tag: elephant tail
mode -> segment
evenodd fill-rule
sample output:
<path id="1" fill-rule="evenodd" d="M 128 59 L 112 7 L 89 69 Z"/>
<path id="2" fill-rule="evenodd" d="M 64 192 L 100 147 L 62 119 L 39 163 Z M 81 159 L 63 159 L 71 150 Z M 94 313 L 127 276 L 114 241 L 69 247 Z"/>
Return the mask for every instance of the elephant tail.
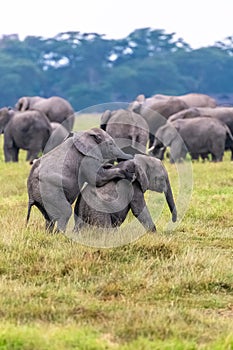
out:
<path id="1" fill-rule="evenodd" d="M 45 220 L 50 221 L 52 220 L 50 219 L 49 215 L 46 210 L 42 204 L 36 201 L 32 200 L 29 199 L 28 206 L 28 208 L 26 220 L 26 225 L 28 224 L 30 217 L 31 209 L 33 205 L 34 207 L 34 205 L 39 209 L 43 216 L 44 216 Z"/>
<path id="2" fill-rule="evenodd" d="M 30 217 L 31 210 L 32 206 L 36 203 L 33 201 L 29 201 L 28 204 L 28 209 L 27 213 L 26 224 L 28 224 Z"/>

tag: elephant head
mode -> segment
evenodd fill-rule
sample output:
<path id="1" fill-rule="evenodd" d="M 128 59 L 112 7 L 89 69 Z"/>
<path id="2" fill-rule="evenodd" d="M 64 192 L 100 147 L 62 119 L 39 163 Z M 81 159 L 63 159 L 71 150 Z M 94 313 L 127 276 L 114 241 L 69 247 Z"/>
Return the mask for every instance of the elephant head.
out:
<path id="1" fill-rule="evenodd" d="M 164 193 L 171 213 L 172 213 L 172 220 L 174 223 L 177 219 L 177 213 L 172 191 L 167 171 L 160 160 L 153 157 L 142 155 L 137 154 L 134 158 L 135 168 L 135 172 L 136 178 L 140 185 L 143 192 L 147 190 L 155 191 L 160 193 Z"/>
<path id="2" fill-rule="evenodd" d="M 157 158 L 161 160 L 164 158 L 164 154 L 166 150 L 166 148 L 172 145 L 172 143 L 176 143 L 180 141 L 176 128 L 173 127 L 172 123 L 168 122 L 167 123 L 159 128 L 156 133 L 155 136 L 153 144 L 148 150 L 148 154 Z"/>
<path id="3" fill-rule="evenodd" d="M 111 160 L 117 160 L 118 158 L 127 160 L 133 158 L 132 156 L 123 152 L 116 144 L 112 137 L 108 133 L 103 130 L 99 128 L 93 128 L 87 131 L 79 133 L 73 137 L 74 141 L 74 145 L 80 153 L 86 156 L 89 156 L 95 159 L 106 161 Z"/>
<path id="4" fill-rule="evenodd" d="M 175 139 L 176 141 L 177 135 L 177 130 L 173 127 L 171 123 L 167 122 L 166 124 L 160 127 L 157 131 L 155 135 L 155 138 L 153 146 L 148 150 L 149 154 L 153 154 L 154 155 L 156 154 L 156 150 L 160 150 L 162 148 L 170 146 Z"/>
<path id="5" fill-rule="evenodd" d="M 6 126 L 10 120 L 14 113 L 14 111 L 6 107 L 4 107 L 0 109 L 0 134 L 3 133 Z"/>

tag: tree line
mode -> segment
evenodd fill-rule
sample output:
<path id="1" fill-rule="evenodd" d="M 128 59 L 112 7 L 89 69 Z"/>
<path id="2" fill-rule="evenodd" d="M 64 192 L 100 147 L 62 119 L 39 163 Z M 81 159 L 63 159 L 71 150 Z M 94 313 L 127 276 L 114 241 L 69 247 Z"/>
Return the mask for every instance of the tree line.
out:
<path id="1" fill-rule="evenodd" d="M 138 94 L 143 93 L 148 96 L 158 93 L 176 95 L 191 92 L 206 93 L 210 95 L 217 94 L 233 94 L 233 37 L 227 37 L 223 42 L 217 42 L 212 46 L 193 49 L 181 38 L 175 39 L 175 33 L 167 33 L 161 29 L 142 28 L 135 30 L 123 39 L 108 39 L 98 33 L 62 32 L 51 38 L 45 38 L 38 36 L 27 36 L 24 40 L 20 40 L 17 34 L 3 35 L 0 39 L 0 106 L 13 106 L 21 95 L 37 95 L 47 97 L 54 95 L 58 95 L 68 99 L 76 111 L 99 103 L 132 101 Z"/>

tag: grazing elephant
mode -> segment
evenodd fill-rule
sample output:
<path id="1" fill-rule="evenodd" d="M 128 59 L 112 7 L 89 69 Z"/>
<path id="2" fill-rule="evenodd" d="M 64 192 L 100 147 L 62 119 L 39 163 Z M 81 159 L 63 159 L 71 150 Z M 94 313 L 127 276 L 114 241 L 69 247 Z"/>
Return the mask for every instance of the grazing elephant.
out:
<path id="1" fill-rule="evenodd" d="M 147 122 L 138 114 L 128 110 L 120 109 L 115 111 L 106 110 L 101 117 L 100 127 L 104 130 L 111 136 L 112 136 L 117 144 L 124 152 L 132 154 L 141 153 L 146 154 L 146 149 L 147 143 L 149 139 L 149 130 Z"/>
<path id="2" fill-rule="evenodd" d="M 212 107 L 212 108 L 216 107 L 217 104 L 215 99 L 209 96 L 209 95 L 197 93 L 189 93 L 187 94 L 186 94 L 178 96 L 173 96 L 185 102 L 188 106 L 189 107 Z M 167 95 L 163 95 L 157 94 L 153 96 L 153 97 L 157 99 L 167 99 L 171 97 L 172 96 Z"/>
<path id="3" fill-rule="evenodd" d="M 149 154 L 152 154 L 156 156 L 158 149 L 170 146 L 171 161 L 174 162 L 185 159 L 187 152 L 194 156 L 201 155 L 204 157 L 211 153 L 213 161 L 222 161 L 225 148 L 226 137 L 229 136 L 232 143 L 233 138 L 229 129 L 224 123 L 210 117 L 198 117 L 191 119 L 180 119 L 173 122 L 169 122 L 163 126 L 156 132 L 154 146 L 149 150 Z"/>
<path id="4" fill-rule="evenodd" d="M 0 132 L 4 134 L 4 154 L 6 162 L 12 161 L 14 162 L 18 162 L 19 149 L 27 150 L 27 160 L 30 161 L 38 157 L 39 153 L 43 151 L 46 144 L 51 134 L 52 130 L 51 124 L 45 114 L 41 111 L 37 110 L 33 110 L 22 112 L 15 112 L 5 107 L 0 109 Z"/>
<path id="5" fill-rule="evenodd" d="M 29 219 L 31 208 L 34 204 L 41 212 L 46 220 L 46 229 L 52 231 L 57 221 L 57 231 L 65 231 L 67 224 L 72 212 L 71 206 L 79 194 L 80 190 L 85 182 L 94 185 L 100 186 L 115 178 L 124 178 L 129 175 L 122 169 L 105 169 L 103 166 L 106 161 L 119 158 L 124 159 L 132 159 L 131 155 L 126 154 L 118 148 L 111 136 L 104 131 L 98 128 L 93 128 L 89 130 L 73 134 L 57 147 L 34 162 L 29 175 L 27 183 L 28 195 L 28 206 L 27 223 Z"/>
<path id="6" fill-rule="evenodd" d="M 23 111 L 34 109 L 40 110 L 45 113 L 48 118 L 51 122 L 55 122 L 62 123 L 65 128 L 69 131 L 71 131 L 73 127 L 74 123 L 74 111 L 72 107 L 69 102 L 65 99 L 61 97 L 57 96 L 53 96 L 48 98 L 45 98 L 37 96 L 29 97 L 30 96 L 25 96 L 20 98 L 17 102 L 15 106 L 16 110 Z"/>
<path id="7" fill-rule="evenodd" d="M 107 228 L 118 227 L 123 223 L 130 209 L 134 215 L 145 228 L 147 230 L 156 231 L 155 225 L 152 219 L 144 198 L 144 191 L 149 190 L 164 193 L 170 210 L 172 214 L 172 220 L 174 223 L 177 219 L 177 213 L 167 172 L 161 161 L 155 158 L 146 155 L 136 154 L 133 160 L 124 161 L 113 167 L 127 171 L 130 173 L 135 173 L 135 177 L 130 185 L 128 181 L 116 179 L 110 181 L 101 187 L 96 187 L 88 185 L 82 190 L 76 202 L 74 211 L 75 215 L 75 224 L 74 231 L 78 231 L 87 224 Z"/>
<path id="8" fill-rule="evenodd" d="M 170 97 L 167 99 L 157 99 L 152 97 L 146 99 L 143 95 L 139 95 L 135 101 L 130 105 L 129 109 L 135 112 L 140 114 L 146 121 L 149 127 L 149 147 L 153 146 L 154 136 L 158 129 L 167 122 L 167 118 L 177 112 L 188 108 L 187 104 L 183 101 L 175 97 Z"/>
<path id="9" fill-rule="evenodd" d="M 56 147 L 66 139 L 69 135 L 69 133 L 67 129 L 61 124 L 55 122 L 51 122 L 50 124 L 52 128 L 52 131 L 49 139 L 44 149 L 43 154 L 47 153 Z"/>
<path id="10" fill-rule="evenodd" d="M 233 134 L 233 107 L 217 107 L 213 108 L 203 107 L 196 108 L 198 107 L 194 108 L 190 108 L 184 111 L 182 111 L 171 116 L 168 120 L 172 122 L 179 119 L 184 119 L 200 117 L 207 116 L 214 118 L 224 123 L 229 127 L 231 134 Z M 233 147 L 232 142 L 230 137 L 228 135 L 225 146 L 225 150 L 230 150 L 231 152 L 231 160 L 233 160 Z"/>

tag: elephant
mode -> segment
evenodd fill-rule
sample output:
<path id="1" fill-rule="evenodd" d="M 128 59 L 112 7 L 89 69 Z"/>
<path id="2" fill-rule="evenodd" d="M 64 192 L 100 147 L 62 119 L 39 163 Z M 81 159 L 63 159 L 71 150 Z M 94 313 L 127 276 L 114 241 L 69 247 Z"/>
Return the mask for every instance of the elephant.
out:
<path id="1" fill-rule="evenodd" d="M 116 144 L 112 137 L 100 128 L 94 128 L 84 131 L 71 134 L 65 141 L 55 148 L 35 161 L 32 167 L 27 180 L 28 204 L 27 223 L 28 223 L 32 206 L 34 205 L 40 210 L 46 221 L 46 229 L 52 233 L 56 222 L 57 223 L 56 232 L 65 232 L 67 224 L 72 213 L 72 208 L 71 206 L 79 194 L 82 187 L 86 182 L 92 185 L 100 186 L 115 178 L 128 178 L 132 176 L 121 169 L 105 169 L 103 166 L 106 161 L 119 158 L 124 159 L 133 159 L 132 155 L 124 153 Z"/>
<path id="2" fill-rule="evenodd" d="M 116 179 L 111 180 L 101 187 L 95 187 L 89 184 L 83 189 L 78 197 L 74 208 L 75 222 L 74 231 L 78 232 L 88 224 L 93 226 L 109 228 L 119 227 L 124 221 L 130 209 L 134 215 L 144 227 L 147 231 L 156 232 L 156 227 L 152 219 L 143 194 L 148 190 L 164 193 L 170 210 L 172 214 L 172 220 L 174 223 L 177 219 L 177 212 L 167 171 L 160 160 L 146 155 L 136 154 L 133 160 L 123 161 L 112 168 L 126 170 L 130 173 L 136 173 L 130 184 L 128 181 Z"/>
<path id="3" fill-rule="evenodd" d="M 155 135 L 155 141 L 153 147 L 149 150 L 149 154 L 157 156 L 157 153 L 160 148 L 166 147 L 170 147 L 171 158 L 171 162 L 180 161 L 185 158 L 188 152 L 195 157 L 200 154 L 204 158 L 211 153 L 213 161 L 222 161 L 225 148 L 225 144 L 227 136 L 233 141 L 233 138 L 227 125 L 213 118 L 207 116 L 203 117 L 198 117 L 191 119 L 179 119 L 173 122 L 168 122 L 157 131 Z"/>
<path id="4" fill-rule="evenodd" d="M 17 101 L 15 105 L 15 109 L 19 111 L 24 111 L 34 109 L 40 110 L 45 113 L 48 118 L 51 122 L 55 122 L 62 123 L 65 128 L 69 131 L 71 131 L 73 127 L 74 123 L 74 111 L 70 103 L 65 99 L 59 96 L 52 96 L 48 98 L 37 96 L 23 96 Z"/>
<path id="5" fill-rule="evenodd" d="M 149 148 L 153 145 L 154 140 L 154 136 L 156 132 L 162 125 L 166 124 L 168 118 L 172 115 L 177 112 L 188 108 L 188 105 L 183 101 L 175 97 L 170 97 L 166 99 L 147 98 L 143 95 L 139 95 L 135 101 L 129 106 L 129 109 L 135 112 L 140 114 L 146 121 L 149 127 Z"/>
<path id="6" fill-rule="evenodd" d="M 215 99 L 206 94 L 196 93 L 188 93 L 186 94 L 177 96 L 173 96 L 185 102 L 188 106 L 189 107 L 209 107 L 213 108 L 217 106 L 217 103 Z M 167 99 L 171 97 L 172 96 L 166 95 L 157 94 L 153 96 L 153 97 L 157 99 Z"/>
<path id="7" fill-rule="evenodd" d="M 43 154 L 45 154 L 52 150 L 52 149 L 56 147 L 66 139 L 69 135 L 69 133 L 67 129 L 61 124 L 55 122 L 51 122 L 50 124 L 52 128 L 52 131 L 49 139 L 43 151 Z"/>
<path id="8" fill-rule="evenodd" d="M 37 158 L 40 152 L 43 152 L 45 146 L 51 134 L 52 130 L 51 124 L 46 116 L 42 111 L 36 110 L 32 110 L 21 112 L 15 112 L 12 110 L 4 107 L 0 109 L 0 132 L 4 134 L 4 152 L 5 162 L 18 162 L 19 149 L 27 150 L 27 161 L 31 161 L 36 158 Z"/>
<path id="9" fill-rule="evenodd" d="M 184 111 L 182 111 L 171 116 L 170 116 L 168 120 L 172 122 L 179 119 L 184 119 L 200 117 L 207 116 L 214 118 L 225 124 L 229 127 L 231 134 L 233 134 L 233 107 L 218 107 L 218 106 L 214 108 L 202 107 L 190 108 Z M 225 146 L 225 150 L 230 150 L 231 152 L 231 160 L 233 160 L 233 147 L 232 142 L 230 137 L 228 135 Z"/>
<path id="10" fill-rule="evenodd" d="M 101 117 L 100 126 L 102 129 L 106 131 L 109 135 L 113 137 L 118 146 L 127 153 L 134 154 L 140 153 L 145 154 L 146 150 L 147 143 L 149 139 L 149 130 L 147 122 L 138 114 L 132 111 L 124 109 L 119 109 L 114 111 L 106 110 Z"/>

